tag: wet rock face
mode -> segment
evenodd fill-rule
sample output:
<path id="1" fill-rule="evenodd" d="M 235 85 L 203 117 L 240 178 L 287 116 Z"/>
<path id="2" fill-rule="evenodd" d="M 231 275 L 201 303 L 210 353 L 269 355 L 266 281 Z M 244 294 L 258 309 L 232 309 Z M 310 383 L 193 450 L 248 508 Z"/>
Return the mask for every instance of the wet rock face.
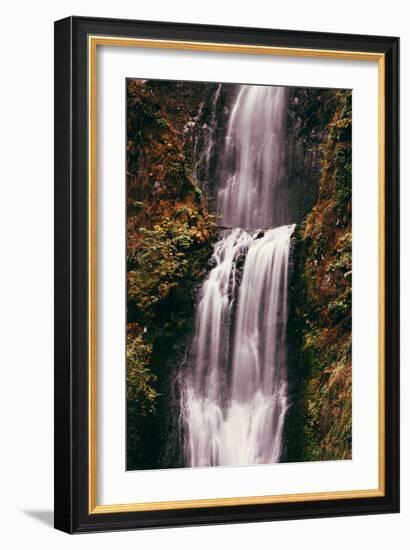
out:
<path id="1" fill-rule="evenodd" d="M 308 88 L 296 88 L 288 87 L 286 119 L 286 144 L 284 156 L 284 170 L 289 197 L 289 211 L 292 222 L 301 223 L 312 209 L 318 200 L 322 164 L 324 159 L 324 152 L 329 132 L 330 123 L 337 107 L 337 99 L 335 90 Z"/>
<path id="2" fill-rule="evenodd" d="M 222 84 L 211 83 L 203 85 L 201 98 L 198 111 L 188 120 L 184 130 L 186 136 L 185 145 L 186 156 L 189 160 L 192 174 L 207 199 L 209 210 L 215 213 L 217 209 L 216 204 L 216 194 L 223 179 L 221 167 L 221 159 L 225 146 L 226 130 L 231 106 L 237 93 L 238 86 L 234 84 Z"/>
<path id="3" fill-rule="evenodd" d="M 289 363 L 289 385 L 292 405 L 288 412 L 286 430 L 287 460 L 331 460 L 352 458 L 352 410 L 351 299 L 352 240 L 351 224 L 351 94 L 348 90 L 335 93 L 334 111 L 327 128 L 327 139 L 323 148 L 317 200 L 295 232 L 292 245 L 293 269 L 288 335 Z"/>
<path id="4" fill-rule="evenodd" d="M 192 176 L 190 165 L 186 156 L 183 132 L 184 125 L 198 108 L 204 90 L 194 86 L 189 89 L 183 87 L 176 93 L 169 94 L 170 83 L 129 80 L 128 85 L 127 110 L 127 257 L 128 291 L 127 312 L 128 320 L 127 369 L 129 392 L 127 423 L 127 468 L 132 469 L 158 467 L 162 464 L 170 394 L 172 369 L 183 353 L 185 339 L 192 325 L 195 294 L 195 288 L 202 275 L 211 252 L 215 225 L 198 184 Z"/>

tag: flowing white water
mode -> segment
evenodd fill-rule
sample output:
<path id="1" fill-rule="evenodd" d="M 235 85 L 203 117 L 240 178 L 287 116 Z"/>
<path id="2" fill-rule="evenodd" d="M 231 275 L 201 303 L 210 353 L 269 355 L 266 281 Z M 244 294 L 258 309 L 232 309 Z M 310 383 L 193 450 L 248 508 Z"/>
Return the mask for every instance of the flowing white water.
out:
<path id="1" fill-rule="evenodd" d="M 215 265 L 202 286 L 197 305 L 195 334 L 190 351 L 188 365 L 183 378 L 181 409 L 184 433 L 184 453 L 187 466 L 198 466 L 257 464 L 277 462 L 281 459 L 283 427 L 287 404 L 286 357 L 287 292 L 290 240 L 294 226 L 288 225 L 257 232 L 258 227 L 273 227 L 280 217 L 281 204 L 277 204 L 281 169 L 281 132 L 285 91 L 281 88 L 242 86 L 231 113 L 228 129 L 227 149 L 223 161 L 232 166 L 218 197 L 218 208 L 224 225 L 235 225 L 239 227 L 226 232 L 214 247 L 213 260 Z"/>
<path id="2" fill-rule="evenodd" d="M 285 103 L 285 88 L 268 86 L 242 86 L 232 109 L 227 132 L 223 162 L 228 168 L 225 185 L 219 190 L 218 203 L 218 210 L 224 226 L 252 228 L 277 226 L 283 223 L 283 214 L 286 209 L 285 196 L 281 189 L 283 150 L 282 128 Z"/>

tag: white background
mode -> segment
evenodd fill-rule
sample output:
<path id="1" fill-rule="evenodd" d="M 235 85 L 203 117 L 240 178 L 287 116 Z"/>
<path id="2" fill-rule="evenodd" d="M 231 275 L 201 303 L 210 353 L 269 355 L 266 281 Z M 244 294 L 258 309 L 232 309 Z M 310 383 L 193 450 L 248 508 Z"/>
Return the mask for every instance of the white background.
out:
<path id="1" fill-rule="evenodd" d="M 398 515 L 332 519 L 105 534 L 71 537 L 51 530 L 52 489 L 52 145 L 53 21 L 69 14 L 163 20 L 308 30 L 397 35 L 402 37 L 402 152 L 408 152 L 410 124 L 407 97 L 409 93 L 409 33 L 405 2 L 399 0 L 364 2 L 346 0 L 330 3 L 326 0 L 294 0 L 290 3 L 265 2 L 258 0 L 244 3 L 209 0 L 205 2 L 153 0 L 148 2 L 101 0 L 74 0 L 63 6 L 54 1 L 8 2 L 2 10 L 0 107 L 1 141 L 1 190 L 0 211 L 1 265 L 0 278 L 1 329 L 0 362 L 2 375 L 0 389 L 1 446 L 0 463 L 0 541 L 5 548 L 88 548 L 91 544 L 103 549 L 118 545 L 153 549 L 160 548 L 250 548 L 256 545 L 297 549 L 393 548 L 401 550 L 408 547 L 410 514 L 409 509 L 409 433 L 409 375 L 406 367 L 410 359 L 408 341 L 410 307 L 408 289 L 409 212 L 408 161 L 403 153 L 402 174 L 402 312 L 403 351 L 402 356 L 402 393 L 407 396 L 402 405 L 402 513 Z"/>
<path id="2" fill-rule="evenodd" d="M 97 230 L 98 234 L 97 361 L 97 504 L 131 503 L 136 502 L 318 492 L 378 488 L 377 452 L 378 416 L 378 216 L 378 79 L 377 62 L 307 59 L 253 55 L 187 52 L 111 47 L 104 47 L 97 55 L 97 125 L 98 129 L 97 152 Z M 153 76 L 176 80 L 185 79 L 241 82 L 246 74 L 246 81 L 267 84 L 278 83 L 287 85 L 353 88 L 353 164 L 352 168 L 353 198 L 353 399 L 353 460 L 216 468 L 190 468 L 126 472 L 125 445 L 126 436 L 124 375 L 126 326 L 124 319 L 126 315 L 125 203 L 125 79 L 126 75 L 148 78 Z"/>

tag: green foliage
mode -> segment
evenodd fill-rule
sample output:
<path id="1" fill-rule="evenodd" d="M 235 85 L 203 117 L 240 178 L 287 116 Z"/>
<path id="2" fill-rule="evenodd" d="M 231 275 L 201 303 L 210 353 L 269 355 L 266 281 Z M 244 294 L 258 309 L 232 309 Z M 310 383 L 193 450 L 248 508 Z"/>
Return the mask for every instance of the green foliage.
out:
<path id="1" fill-rule="evenodd" d="M 128 400 L 134 400 L 138 405 L 140 414 L 145 415 L 154 411 L 155 401 L 157 396 L 157 392 L 152 385 L 158 379 L 149 371 L 150 358 L 152 351 L 152 345 L 144 339 L 143 334 L 139 334 L 133 337 L 129 334 L 127 338 L 126 360 L 127 362 L 127 396 Z"/>
<path id="2" fill-rule="evenodd" d="M 300 352 L 292 354 L 291 367 L 293 374 L 299 381 L 294 404 L 294 412 L 290 412 L 290 424 L 296 418 L 300 428 L 291 425 L 292 436 L 301 441 L 296 449 L 290 442 L 290 459 L 293 451 L 298 460 L 325 460 L 351 458 L 351 299 L 352 247 L 351 218 L 351 92 L 342 91 L 335 94 L 334 111 L 331 117 L 327 112 L 322 116 L 329 117 L 326 144 L 324 150 L 318 200 L 303 222 L 296 230 L 293 241 L 294 253 L 294 270 L 292 282 L 294 300 L 291 305 L 290 328 L 293 340 L 292 345 Z"/>
<path id="3" fill-rule="evenodd" d="M 126 355 L 127 377 L 127 467 L 133 469 L 142 459 L 143 426 L 146 421 L 155 414 L 157 401 L 159 395 L 155 387 L 158 378 L 152 373 L 151 366 L 152 344 L 147 341 L 146 336 L 139 328 L 136 324 L 128 324 Z"/>
<path id="4" fill-rule="evenodd" d="M 342 104 L 339 120 L 334 125 L 333 131 L 334 139 L 337 140 L 334 150 L 333 158 L 335 186 L 336 186 L 335 209 L 336 214 L 341 217 L 345 216 L 349 209 L 349 204 L 351 200 L 352 157 L 351 144 L 351 120 L 352 112 L 350 92 L 339 92 L 339 97 Z"/>
<path id="5" fill-rule="evenodd" d="M 151 98 L 149 91 L 143 87 L 138 86 L 132 82 L 128 86 L 127 111 L 128 109 L 128 129 L 127 127 L 128 140 L 140 146 L 145 145 L 149 142 L 149 134 L 153 129 L 157 128 L 161 130 L 168 128 L 168 122 L 162 115 L 159 105 L 150 100 Z"/>
<path id="6" fill-rule="evenodd" d="M 130 252 L 128 259 L 130 269 L 128 275 L 128 298 L 137 305 L 141 317 L 146 321 L 153 318 L 155 304 L 167 298 L 172 290 L 178 285 L 191 286 L 200 274 L 209 251 L 208 247 L 204 247 L 204 243 L 209 238 L 212 221 L 204 218 L 196 220 L 196 225 L 192 224 L 196 216 L 187 208 L 175 210 L 173 219 L 165 219 L 151 229 L 140 228 L 141 237 L 138 248 Z M 189 221 L 180 221 L 183 214 L 189 216 Z"/>
<path id="7" fill-rule="evenodd" d="M 334 271 L 341 270 L 344 275 L 350 271 L 352 266 L 352 233 L 349 231 L 345 231 L 338 241 L 336 250 L 328 269 Z"/>
<path id="8" fill-rule="evenodd" d="M 170 163 L 168 171 L 169 174 L 173 176 L 178 178 L 183 177 L 184 173 L 184 166 L 182 162 L 180 161 L 175 161 L 171 163 Z"/>
<path id="9" fill-rule="evenodd" d="M 329 124 L 334 113 L 337 100 L 333 91 L 328 89 L 314 88 L 305 88 L 299 87 L 290 89 L 290 93 L 289 102 L 291 106 L 291 117 L 287 123 L 292 125 L 292 132 L 297 138 L 301 138 L 304 142 L 308 143 L 310 147 L 322 142 L 323 133 L 327 131 Z"/>
<path id="10" fill-rule="evenodd" d="M 156 113 L 155 117 L 157 126 L 160 128 L 165 129 L 169 127 L 169 123 L 165 118 L 160 115 L 160 113 Z"/>

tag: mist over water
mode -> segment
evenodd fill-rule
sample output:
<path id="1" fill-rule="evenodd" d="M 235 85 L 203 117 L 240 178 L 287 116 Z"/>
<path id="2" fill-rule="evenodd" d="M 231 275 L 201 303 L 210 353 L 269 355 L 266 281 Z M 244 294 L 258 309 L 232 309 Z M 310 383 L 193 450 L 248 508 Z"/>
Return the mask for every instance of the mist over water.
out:
<path id="1" fill-rule="evenodd" d="M 283 160 L 283 119 L 285 104 L 285 88 L 266 86 L 241 86 L 229 117 L 224 150 L 218 159 L 223 176 L 217 196 L 217 209 L 221 225 L 229 228 L 215 245 L 212 260 L 214 266 L 210 271 L 200 290 L 196 308 L 195 334 L 190 347 L 188 361 L 181 377 L 180 411 L 182 423 L 185 466 L 198 466 L 261 464 L 277 462 L 281 459 L 283 428 L 287 405 L 286 342 L 289 254 L 293 225 L 282 225 L 286 217 L 286 195 L 281 184 Z M 207 142 L 207 155 L 213 149 L 212 143 Z M 210 120 L 215 124 L 214 112 Z"/>

